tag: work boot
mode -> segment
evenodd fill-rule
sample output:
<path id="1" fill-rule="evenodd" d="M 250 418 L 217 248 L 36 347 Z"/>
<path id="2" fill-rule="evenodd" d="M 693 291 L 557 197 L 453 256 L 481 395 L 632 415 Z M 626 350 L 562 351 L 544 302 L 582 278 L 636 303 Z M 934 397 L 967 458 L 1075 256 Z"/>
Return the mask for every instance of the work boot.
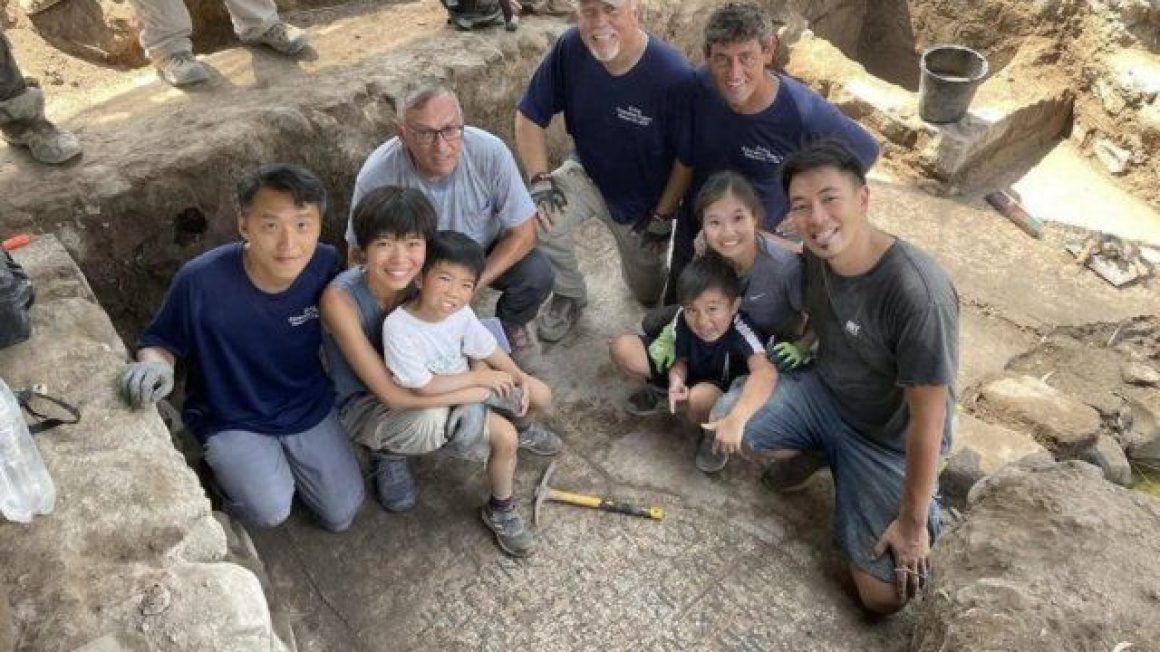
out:
<path id="1" fill-rule="evenodd" d="M 203 82 L 209 79 L 208 71 L 202 63 L 198 61 L 190 51 L 182 51 L 163 57 L 154 63 L 158 76 L 166 82 L 175 87 L 181 87 Z"/>
<path id="2" fill-rule="evenodd" d="M 667 408 L 665 401 L 666 396 L 660 389 L 650 384 L 646 384 L 628 397 L 625 404 L 625 409 L 630 415 L 641 417 L 652 416 L 664 412 Z"/>
<path id="3" fill-rule="evenodd" d="M 538 345 L 526 324 L 517 326 L 505 324 L 503 329 L 511 347 L 510 356 L 519 368 L 526 373 L 535 374 L 542 371 L 541 366 L 543 362 Z"/>
<path id="4" fill-rule="evenodd" d="M 548 342 L 556 342 L 562 339 L 572 329 L 579 317 L 584 305 L 580 300 L 554 293 L 547 307 L 537 320 L 537 329 L 540 340 Z"/>
<path id="5" fill-rule="evenodd" d="M 44 118 L 44 102 L 42 93 L 39 88 L 28 87 L 19 95 L 0 102 L 0 133 L 10 145 L 27 148 L 34 159 L 45 164 L 55 165 L 63 163 L 81 154 L 81 146 L 75 135 L 59 128 Z"/>
<path id="6" fill-rule="evenodd" d="M 707 474 L 713 474 L 721 471 L 727 464 L 729 457 L 727 453 L 714 451 L 715 437 L 714 431 L 703 431 L 701 441 L 695 459 L 695 466 L 701 471 Z"/>
<path id="7" fill-rule="evenodd" d="M 519 449 L 541 456 L 553 456 L 558 454 L 562 449 L 563 444 L 561 438 L 556 434 L 542 425 L 535 423 L 531 423 L 518 430 Z"/>
<path id="8" fill-rule="evenodd" d="M 825 457 L 820 453 L 813 451 L 805 451 L 792 458 L 784 460 L 776 460 L 767 467 L 762 475 L 762 483 L 769 489 L 778 493 L 794 493 L 803 490 L 816 472 L 828 465 Z"/>
<path id="9" fill-rule="evenodd" d="M 309 43 L 307 35 L 305 31 L 295 27 L 279 21 L 261 35 L 255 38 L 244 40 L 245 43 L 255 45 L 264 45 L 283 55 L 296 55 L 306 48 Z"/>
<path id="10" fill-rule="evenodd" d="M 503 12 L 498 3 L 481 11 L 461 12 L 450 13 L 449 21 L 457 30 L 466 31 L 503 23 Z"/>
<path id="11" fill-rule="evenodd" d="M 486 503 L 481 510 L 481 515 L 484 522 L 494 533 L 499 547 L 507 554 L 516 557 L 525 557 L 530 555 L 533 549 L 533 535 L 526 527 L 521 516 L 515 508 L 505 511 L 494 511 Z"/>
<path id="12" fill-rule="evenodd" d="M 377 498 L 384 509 L 394 513 L 407 511 L 413 508 L 417 501 L 417 487 L 405 457 L 399 455 L 371 452 L 371 470 L 375 480 Z"/>

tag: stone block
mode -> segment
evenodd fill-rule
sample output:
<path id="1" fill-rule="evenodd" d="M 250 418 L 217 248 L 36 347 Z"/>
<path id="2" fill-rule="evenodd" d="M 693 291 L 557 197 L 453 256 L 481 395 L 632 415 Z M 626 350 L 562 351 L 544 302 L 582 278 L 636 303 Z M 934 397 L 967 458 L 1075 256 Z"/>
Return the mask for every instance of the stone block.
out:
<path id="1" fill-rule="evenodd" d="M 1144 386 L 1155 386 L 1160 385 L 1160 371 L 1151 366 L 1141 362 L 1127 362 L 1122 369 L 1122 378 L 1125 383 Z"/>
<path id="2" fill-rule="evenodd" d="M 1126 172 L 1131 161 L 1131 152 L 1114 144 L 1105 138 L 1101 138 L 1094 143 L 1092 152 L 1108 172 L 1114 175 L 1121 175 Z"/>
<path id="3" fill-rule="evenodd" d="M 960 509 L 965 507 L 967 495 L 976 482 L 1006 465 L 1030 455 L 1048 452 L 1045 448 L 1028 435 L 1000 426 L 987 423 L 969 414 L 959 413 L 948 464 L 939 477 L 941 495 L 952 505 Z"/>
<path id="4" fill-rule="evenodd" d="M 1100 468 L 1105 478 L 1110 482 L 1123 486 L 1129 486 L 1132 481 L 1132 473 L 1130 464 L 1126 455 L 1118 442 L 1108 435 L 1100 435 L 1095 444 L 1085 451 L 1083 459 Z"/>
<path id="5" fill-rule="evenodd" d="M 1027 376 L 1003 377 L 986 385 L 980 394 L 980 402 L 990 410 L 1027 426 L 1034 437 L 1060 457 L 1073 457 L 1080 451 L 1095 443 L 1101 424 L 1099 413 L 1092 408 L 1037 379 Z"/>

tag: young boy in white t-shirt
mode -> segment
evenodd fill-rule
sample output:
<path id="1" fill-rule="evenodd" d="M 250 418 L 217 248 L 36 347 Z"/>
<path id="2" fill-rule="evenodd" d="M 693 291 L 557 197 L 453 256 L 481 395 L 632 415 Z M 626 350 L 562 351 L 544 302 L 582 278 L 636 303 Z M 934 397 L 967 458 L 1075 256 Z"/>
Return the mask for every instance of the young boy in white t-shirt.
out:
<path id="1" fill-rule="evenodd" d="M 524 526 L 512 494 L 518 440 L 539 439 L 559 441 L 555 435 L 529 418 L 531 414 L 542 415 L 551 408 L 551 390 L 541 381 L 523 372 L 499 345 L 494 335 L 481 323 L 469 305 L 485 262 L 483 249 L 465 234 L 440 230 L 429 243 L 416 297 L 390 313 L 384 320 L 382 334 L 385 363 L 399 385 L 427 395 L 437 395 L 471 387 L 491 388 L 493 399 L 487 403 L 498 409 L 488 413 L 491 446 L 486 469 L 492 495 L 483 510 L 483 520 L 493 531 L 502 550 L 517 557 L 531 553 L 532 537 Z"/>

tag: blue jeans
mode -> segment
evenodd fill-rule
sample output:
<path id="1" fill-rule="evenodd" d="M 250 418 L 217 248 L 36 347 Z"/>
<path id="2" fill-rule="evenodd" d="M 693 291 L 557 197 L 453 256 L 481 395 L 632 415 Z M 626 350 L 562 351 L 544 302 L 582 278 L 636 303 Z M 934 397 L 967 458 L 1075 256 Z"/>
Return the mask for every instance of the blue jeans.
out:
<path id="1" fill-rule="evenodd" d="M 320 423 L 305 431 L 293 435 L 275 436 L 240 430 L 221 431 L 210 436 L 205 446 L 205 458 L 225 496 L 227 512 L 245 522 L 260 527 L 275 527 L 289 517 L 295 490 L 326 529 L 337 533 L 349 528 L 365 497 L 364 483 L 360 468 L 335 412 L 331 411 Z"/>
<path id="2" fill-rule="evenodd" d="M 837 544 L 854 566 L 885 582 L 893 582 L 895 564 L 889 552 L 875 560 L 872 551 L 880 536 L 898 515 L 905 473 L 905 452 L 866 438 L 840 419 L 834 396 L 811 368 L 800 372 L 781 375 L 772 398 L 749 420 L 744 433 L 744 442 L 755 451 L 797 450 L 817 452 L 823 454 L 831 470 L 835 486 L 834 538 Z M 931 543 L 937 538 L 939 531 L 938 503 L 932 496 L 927 523 Z M 723 413 L 740 393 L 740 381 L 715 405 L 714 414 Z"/>

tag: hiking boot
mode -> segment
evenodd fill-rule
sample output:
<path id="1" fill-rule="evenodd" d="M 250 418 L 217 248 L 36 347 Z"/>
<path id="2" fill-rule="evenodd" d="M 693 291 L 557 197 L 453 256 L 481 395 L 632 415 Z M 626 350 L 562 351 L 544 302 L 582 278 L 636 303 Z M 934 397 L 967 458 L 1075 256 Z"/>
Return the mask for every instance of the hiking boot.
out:
<path id="1" fill-rule="evenodd" d="M 498 545 L 506 554 L 516 557 L 525 557 L 531 554 L 533 547 L 533 535 L 526 527 L 522 518 L 516 509 L 504 511 L 493 511 L 486 503 L 481 510 L 481 515 L 484 522 L 495 535 Z"/>
<path id="2" fill-rule="evenodd" d="M 181 87 L 206 81 L 210 78 L 208 72 L 204 65 L 195 58 L 192 52 L 182 51 L 164 57 L 154 63 L 159 77 L 172 86 Z"/>
<path id="3" fill-rule="evenodd" d="M 296 55 L 306 48 L 308 44 L 308 39 L 305 31 L 280 21 L 261 35 L 255 38 L 243 41 L 248 44 L 259 45 L 264 45 L 283 55 Z"/>
<path id="4" fill-rule="evenodd" d="M 537 343 L 526 325 L 514 326 L 505 324 L 503 329 L 511 347 L 510 356 L 519 368 L 526 373 L 534 374 L 541 371 L 542 360 Z"/>
<path id="5" fill-rule="evenodd" d="M 537 320 L 537 330 L 540 340 L 548 342 L 556 342 L 562 339 L 572 329 L 579 317 L 584 304 L 577 299 L 557 294 L 554 294 L 546 309 Z"/>
<path id="6" fill-rule="evenodd" d="M 540 424 L 532 423 L 518 431 L 519 449 L 525 450 L 533 454 L 543 456 L 554 456 L 562 450 L 562 441 L 558 435 Z"/>
<path id="7" fill-rule="evenodd" d="M 449 18 L 449 22 L 458 30 L 463 31 L 470 31 L 475 29 L 499 24 L 503 22 L 503 13 L 498 3 L 497 4 L 482 11 L 475 11 L 462 13 L 458 12 L 452 13 Z"/>
<path id="8" fill-rule="evenodd" d="M 44 118 L 44 99 L 40 88 L 29 87 L 16 96 L 0 101 L 0 133 L 5 141 L 15 146 L 26 147 L 34 159 L 44 164 L 60 164 L 80 154 L 82 149 L 77 138 L 70 132 L 60 129 Z"/>
<path id="9" fill-rule="evenodd" d="M 371 467 L 376 485 L 376 493 L 378 500 L 384 509 L 390 512 L 403 512 L 412 509 L 417 501 L 417 487 L 404 456 L 380 453 L 371 453 Z"/>
<path id="10" fill-rule="evenodd" d="M 715 434 L 713 431 L 703 431 L 702 438 L 695 459 L 695 466 L 701 471 L 708 474 L 720 472 L 727 464 L 729 457 L 728 453 L 718 452 L 714 452 Z"/>
<path id="11" fill-rule="evenodd" d="M 816 472 L 827 465 L 826 459 L 822 454 L 812 451 L 805 451 L 792 458 L 784 460 L 776 460 L 767 467 L 762 475 L 762 483 L 770 490 L 780 493 L 794 493 L 802 490 L 807 486 L 810 479 Z"/>
<path id="12" fill-rule="evenodd" d="M 663 413 L 667 408 L 665 396 L 660 389 L 650 384 L 646 384 L 628 397 L 625 406 L 626 411 L 633 416 L 644 417 Z"/>

